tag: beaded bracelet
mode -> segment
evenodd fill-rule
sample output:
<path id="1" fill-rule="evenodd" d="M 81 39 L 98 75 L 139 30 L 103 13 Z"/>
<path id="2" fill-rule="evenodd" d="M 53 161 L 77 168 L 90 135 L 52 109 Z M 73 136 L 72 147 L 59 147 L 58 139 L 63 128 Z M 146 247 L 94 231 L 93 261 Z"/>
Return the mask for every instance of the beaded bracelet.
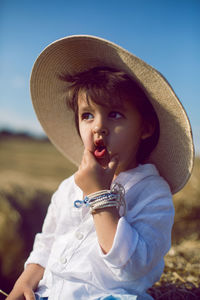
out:
<path id="1" fill-rule="evenodd" d="M 79 209 L 82 205 L 86 205 L 90 208 L 90 212 L 91 214 L 95 212 L 96 210 L 104 208 L 112 207 L 116 207 L 119 211 L 122 206 L 123 210 L 122 215 L 124 215 L 126 210 L 126 208 L 124 196 L 125 192 L 123 187 L 120 183 L 115 183 L 111 188 L 111 190 L 103 190 L 90 194 L 83 199 L 82 201 L 80 200 L 75 200 L 74 202 L 74 206 Z"/>

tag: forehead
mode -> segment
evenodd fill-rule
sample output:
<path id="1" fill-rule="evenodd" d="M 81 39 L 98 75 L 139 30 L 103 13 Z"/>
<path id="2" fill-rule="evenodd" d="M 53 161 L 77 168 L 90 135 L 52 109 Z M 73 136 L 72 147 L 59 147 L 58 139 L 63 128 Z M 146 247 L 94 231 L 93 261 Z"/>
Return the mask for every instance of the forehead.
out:
<path id="1" fill-rule="evenodd" d="M 109 113 L 107 112 L 111 110 L 113 111 L 117 111 L 126 115 L 127 116 L 135 118 L 136 115 L 141 116 L 138 110 L 134 104 L 130 101 L 125 101 L 118 103 L 120 104 L 113 102 L 115 103 L 110 102 L 110 103 L 103 104 L 101 103 L 97 103 L 90 99 L 88 99 L 85 93 L 80 93 L 80 94 L 78 97 L 78 111 L 81 113 L 89 111 L 95 111 L 97 108 L 98 112 L 100 110 L 102 113 L 103 111 Z"/>
<path id="2" fill-rule="evenodd" d="M 91 107 L 97 105 L 104 107 L 111 108 L 121 109 L 125 108 L 126 104 L 127 101 L 122 101 L 118 99 L 113 99 L 113 97 L 104 97 L 104 95 L 97 95 L 95 98 L 95 95 L 91 95 L 86 91 L 79 91 L 77 101 L 79 109 L 81 107 Z"/>

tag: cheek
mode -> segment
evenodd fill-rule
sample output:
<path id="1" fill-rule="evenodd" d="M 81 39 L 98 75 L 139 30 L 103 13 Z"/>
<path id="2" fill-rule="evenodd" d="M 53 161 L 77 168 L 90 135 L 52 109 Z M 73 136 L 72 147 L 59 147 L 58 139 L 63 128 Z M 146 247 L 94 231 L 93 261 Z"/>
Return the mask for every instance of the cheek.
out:
<path id="1" fill-rule="evenodd" d="M 92 137 L 90 130 L 88 130 L 88 129 L 84 127 L 80 127 L 79 130 L 80 128 L 80 134 L 84 147 L 85 148 L 90 150 L 93 144 Z"/>
<path id="2" fill-rule="evenodd" d="M 124 155 L 124 151 L 126 147 L 127 141 L 126 129 L 125 131 L 124 128 L 119 126 L 120 127 L 116 127 L 113 131 L 113 134 L 110 139 L 110 145 L 111 149 L 114 153 L 116 152 L 120 157 Z"/>
<path id="3" fill-rule="evenodd" d="M 119 135 L 120 135 L 120 134 L 123 130 L 123 128 L 119 126 L 114 129 L 114 134 Z"/>
<path id="4" fill-rule="evenodd" d="M 118 150 L 125 154 L 131 150 L 134 152 L 135 149 L 137 149 L 140 143 L 141 139 L 141 130 L 139 126 L 137 127 L 132 127 L 132 128 L 127 126 L 126 128 L 116 127 L 114 131 L 113 146 L 116 146 Z"/>

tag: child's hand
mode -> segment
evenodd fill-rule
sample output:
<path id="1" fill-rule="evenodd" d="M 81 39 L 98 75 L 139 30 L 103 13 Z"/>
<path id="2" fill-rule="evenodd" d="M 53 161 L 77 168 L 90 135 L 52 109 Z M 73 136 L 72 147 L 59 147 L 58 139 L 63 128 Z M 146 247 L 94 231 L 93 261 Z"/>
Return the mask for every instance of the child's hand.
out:
<path id="1" fill-rule="evenodd" d="M 33 291 L 31 287 L 30 287 L 26 284 L 22 284 L 22 283 L 20 284 L 16 284 L 16 285 L 6 299 L 7 300 L 25 300 L 23 299 L 30 300 L 35 300 L 35 296 Z"/>
<path id="2" fill-rule="evenodd" d="M 7 300 L 35 300 L 35 296 L 33 291 L 37 288 L 39 282 L 42 278 L 44 273 L 44 268 L 41 266 L 37 264 L 28 264 L 25 269 L 16 282 L 11 292 L 6 299 Z"/>
<path id="3" fill-rule="evenodd" d="M 78 185 L 85 195 L 87 195 L 95 192 L 100 190 L 109 189 L 113 179 L 115 171 L 117 167 L 118 163 L 118 157 L 114 155 L 106 167 L 101 166 L 97 161 L 94 156 L 89 150 L 85 149 L 84 152 L 81 164 L 78 170 L 75 175 L 75 181 L 77 185 Z"/>

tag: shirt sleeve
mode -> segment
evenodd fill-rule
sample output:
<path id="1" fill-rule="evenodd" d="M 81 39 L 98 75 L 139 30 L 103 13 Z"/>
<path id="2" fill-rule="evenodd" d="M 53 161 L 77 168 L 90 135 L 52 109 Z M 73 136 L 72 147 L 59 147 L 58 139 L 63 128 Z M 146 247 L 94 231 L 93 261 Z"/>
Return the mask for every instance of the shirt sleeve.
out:
<path id="1" fill-rule="evenodd" d="M 134 188 L 129 190 L 129 209 L 125 217 L 120 218 L 117 229 L 112 248 L 105 256 L 99 247 L 100 254 L 105 263 L 114 274 L 119 276 L 119 278 L 130 279 L 130 277 L 135 280 L 145 275 L 153 269 L 163 258 L 168 251 L 171 245 L 171 233 L 174 217 L 174 210 L 171 193 L 167 184 L 164 180 L 159 181 L 155 180 L 150 180 L 146 186 L 142 188 L 136 200 L 134 197 L 135 192 L 132 192 Z"/>
<path id="2" fill-rule="evenodd" d="M 56 205 L 57 191 L 52 197 L 51 202 L 48 208 L 47 214 L 44 221 L 41 233 L 36 234 L 34 242 L 33 249 L 25 263 L 25 267 L 29 264 L 31 263 L 38 264 L 45 268 L 46 267 L 52 245 L 54 241 L 54 235 L 56 227 Z"/>

